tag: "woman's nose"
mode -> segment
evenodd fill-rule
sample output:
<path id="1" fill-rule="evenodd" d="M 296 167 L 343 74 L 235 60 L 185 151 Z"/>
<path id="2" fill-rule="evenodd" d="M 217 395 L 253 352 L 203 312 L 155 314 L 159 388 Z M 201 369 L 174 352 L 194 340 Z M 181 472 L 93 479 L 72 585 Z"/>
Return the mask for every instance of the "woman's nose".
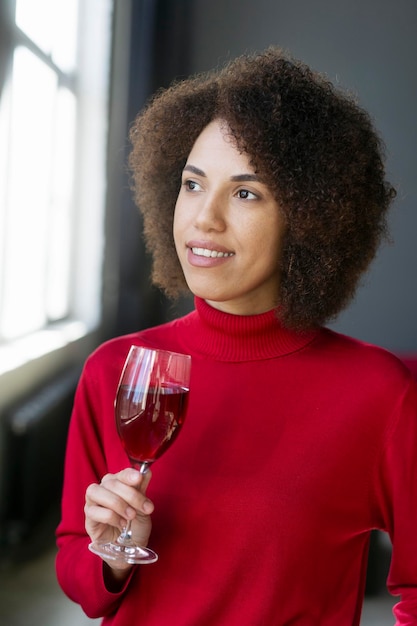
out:
<path id="1" fill-rule="evenodd" d="M 220 231 L 225 229 L 225 211 L 224 200 L 215 194 L 205 196 L 200 205 L 195 218 L 195 224 L 198 229 L 206 231 L 215 230 Z"/>

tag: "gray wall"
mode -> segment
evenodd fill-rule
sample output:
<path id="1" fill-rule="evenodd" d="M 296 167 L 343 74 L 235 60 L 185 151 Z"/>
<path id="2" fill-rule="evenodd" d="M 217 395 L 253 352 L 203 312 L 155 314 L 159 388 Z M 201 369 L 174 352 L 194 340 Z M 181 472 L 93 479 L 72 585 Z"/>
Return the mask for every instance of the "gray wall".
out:
<path id="1" fill-rule="evenodd" d="M 360 101 L 371 113 L 387 147 L 387 167 L 391 181 L 397 186 L 399 193 L 391 215 L 391 228 L 393 243 L 382 248 L 370 271 L 364 278 L 355 300 L 333 325 L 337 330 L 396 351 L 417 352 L 417 178 L 417 0 L 195 0 L 191 52 L 192 72 L 209 69 L 241 53 L 262 49 L 272 44 L 281 46 L 316 69 L 327 74 L 331 80 L 357 93 Z"/>

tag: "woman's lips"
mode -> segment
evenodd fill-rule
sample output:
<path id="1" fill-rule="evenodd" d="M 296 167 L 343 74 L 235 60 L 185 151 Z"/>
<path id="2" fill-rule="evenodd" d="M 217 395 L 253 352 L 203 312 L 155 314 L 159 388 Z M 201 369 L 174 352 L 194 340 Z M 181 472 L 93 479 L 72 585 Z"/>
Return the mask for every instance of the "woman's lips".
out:
<path id="1" fill-rule="evenodd" d="M 187 244 L 187 258 L 190 265 L 200 267 L 213 267 L 228 261 L 232 257 L 233 257 L 235 253 L 220 246 L 210 243 L 210 244 L 203 242 L 191 242 Z"/>
<path id="2" fill-rule="evenodd" d="M 230 252 L 225 252 L 202 247 L 192 246 L 191 250 L 194 255 L 207 257 L 208 258 L 217 258 L 228 257 L 234 254 Z"/>

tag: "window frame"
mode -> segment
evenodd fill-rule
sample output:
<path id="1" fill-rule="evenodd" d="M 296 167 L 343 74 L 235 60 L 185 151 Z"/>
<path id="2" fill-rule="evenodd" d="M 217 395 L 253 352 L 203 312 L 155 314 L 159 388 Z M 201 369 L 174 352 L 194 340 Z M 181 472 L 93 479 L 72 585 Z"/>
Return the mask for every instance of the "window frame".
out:
<path id="1" fill-rule="evenodd" d="M 104 311 L 102 290 L 105 249 L 105 227 L 108 204 L 108 149 L 111 82 L 112 78 L 111 69 L 114 61 L 113 38 L 114 22 L 117 3 L 107 0 L 105 8 L 99 13 L 102 27 L 106 29 L 105 52 L 107 56 L 107 69 L 103 66 L 98 74 L 91 62 L 91 48 L 89 24 L 97 29 L 97 9 L 103 6 L 103 0 L 89 0 L 81 2 L 83 14 L 79 19 L 81 40 L 79 54 L 91 63 L 84 65 L 77 79 L 74 73 L 66 74 L 16 26 L 14 20 L 15 0 L 2 7 L 1 19 L 6 35 L 3 39 L 0 61 L 6 83 L 10 74 L 14 48 L 23 44 L 57 72 L 60 84 L 76 92 L 79 102 L 80 117 L 77 126 L 77 150 L 74 186 L 75 194 L 74 205 L 76 209 L 73 222 L 73 265 L 70 296 L 71 304 L 70 314 L 65 319 L 47 324 L 42 328 L 27 335 L 0 344 L 0 386 L 2 390 L 0 401 L 0 409 L 22 393 L 33 388 L 58 370 L 80 363 L 102 338 L 111 310 Z M 97 114 L 100 128 L 93 139 L 85 131 L 93 118 L 97 123 Z M 88 240 L 88 234 L 91 229 L 96 233 L 96 252 L 92 255 Z M 92 172 L 95 167 L 99 173 L 93 183 L 95 190 L 92 200 Z M 125 10 L 124 26 L 128 27 L 129 3 Z M 0 83 L 0 97 L 4 86 Z M 93 299 L 96 306 L 90 307 Z"/>

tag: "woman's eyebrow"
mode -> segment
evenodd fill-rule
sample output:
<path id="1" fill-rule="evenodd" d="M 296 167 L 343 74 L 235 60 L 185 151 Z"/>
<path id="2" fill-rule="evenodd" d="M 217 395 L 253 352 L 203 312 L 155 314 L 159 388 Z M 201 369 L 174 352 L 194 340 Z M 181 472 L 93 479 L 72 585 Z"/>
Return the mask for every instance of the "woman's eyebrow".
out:
<path id="1" fill-rule="evenodd" d="M 234 182 L 243 182 L 248 181 L 261 182 L 259 177 L 255 174 L 247 173 L 243 173 L 245 174 L 234 175 L 230 177 L 230 180 Z M 206 173 L 195 166 L 188 164 L 184 167 L 183 171 L 188 171 L 202 177 L 207 177 Z"/>
<path id="2" fill-rule="evenodd" d="M 261 182 L 259 177 L 255 174 L 251 174 L 247 173 L 248 174 L 243 174 L 235 175 L 230 177 L 230 180 L 236 182 L 243 182 L 248 181 Z"/>
<path id="3" fill-rule="evenodd" d="M 183 169 L 183 171 L 188 171 L 195 174 L 199 176 L 206 177 L 206 175 L 203 171 L 196 167 L 190 164 L 187 164 Z"/>

